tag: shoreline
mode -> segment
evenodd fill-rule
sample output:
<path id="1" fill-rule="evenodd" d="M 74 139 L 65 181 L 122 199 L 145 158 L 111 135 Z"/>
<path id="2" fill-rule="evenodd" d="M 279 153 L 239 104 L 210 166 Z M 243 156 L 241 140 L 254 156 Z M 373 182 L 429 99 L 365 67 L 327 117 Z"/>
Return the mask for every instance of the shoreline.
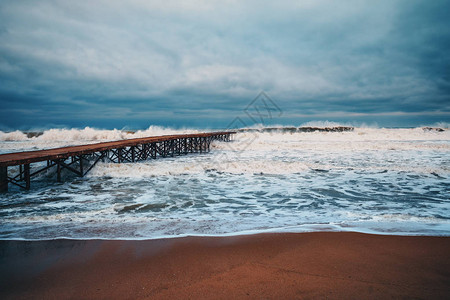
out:
<path id="1" fill-rule="evenodd" d="M 353 233 L 366 235 L 379 236 L 408 237 L 427 237 L 450 238 L 450 233 L 440 234 L 413 233 L 395 232 L 361 231 L 318 230 L 314 231 L 298 231 L 266 230 L 260 231 L 254 230 L 256 231 L 245 231 L 233 233 L 217 234 L 196 234 L 174 235 L 170 235 L 136 238 L 138 237 L 128 238 L 122 238 L 124 237 L 114 238 L 88 237 L 67 237 L 63 236 L 52 238 L 33 239 L 23 238 L 0 238 L 0 243 L 5 242 L 41 242 L 64 241 L 112 241 L 135 242 L 140 242 L 166 240 L 173 240 L 191 238 L 223 238 L 246 237 L 262 235 L 290 235 L 324 233 Z"/>
<path id="2" fill-rule="evenodd" d="M 0 295 L 1 299 L 42 298 L 56 299 L 79 298 L 133 298 L 137 299 L 192 298 L 208 299 L 253 298 L 363 298 L 367 299 L 385 297 L 449 298 L 450 294 L 450 237 L 377 235 L 352 232 L 313 232 L 309 233 L 268 233 L 219 237 L 188 237 L 148 240 L 74 240 L 66 239 L 39 241 L 0 240 Z"/>

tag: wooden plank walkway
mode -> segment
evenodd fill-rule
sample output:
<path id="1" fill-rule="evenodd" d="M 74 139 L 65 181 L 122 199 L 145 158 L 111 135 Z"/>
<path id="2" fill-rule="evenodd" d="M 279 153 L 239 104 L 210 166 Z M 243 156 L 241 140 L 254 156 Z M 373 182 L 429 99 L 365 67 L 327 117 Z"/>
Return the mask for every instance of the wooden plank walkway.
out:
<path id="1" fill-rule="evenodd" d="M 157 136 L 99 143 L 33 151 L 3 154 L 0 155 L 0 191 L 7 191 L 8 187 L 8 182 L 26 189 L 30 189 L 30 178 L 35 175 L 54 166 L 57 166 L 57 180 L 61 182 L 61 169 L 66 169 L 80 176 L 84 176 L 98 161 L 107 159 L 113 162 L 131 162 L 143 160 L 151 158 L 171 156 L 199 152 L 209 152 L 211 141 L 215 140 L 226 141 L 230 141 L 230 136 L 237 132 L 224 131 L 218 132 Z M 33 172 L 30 171 L 30 164 L 43 161 L 47 161 L 47 166 Z M 7 168 L 12 166 L 19 166 L 19 174 L 14 177 L 9 177 Z M 72 160 L 66 163 L 67 158 Z"/>

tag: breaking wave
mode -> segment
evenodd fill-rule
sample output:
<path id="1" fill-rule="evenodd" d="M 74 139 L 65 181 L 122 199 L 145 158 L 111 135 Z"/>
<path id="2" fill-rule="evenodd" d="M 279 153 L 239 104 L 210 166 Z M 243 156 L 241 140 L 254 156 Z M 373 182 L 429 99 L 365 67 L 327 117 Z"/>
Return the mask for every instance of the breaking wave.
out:
<path id="1" fill-rule="evenodd" d="M 131 163 L 99 162 L 83 179 L 67 173 L 63 184 L 56 184 L 54 170 L 44 172 L 32 182 L 33 188 L 28 193 L 11 186 L 12 192 L 0 195 L 0 239 L 45 239 L 61 237 L 77 238 L 141 239 L 193 235 L 226 235 L 275 231 L 353 231 L 390 234 L 450 235 L 450 131 L 444 126 L 393 129 L 389 128 L 357 127 L 330 122 L 326 123 L 307 123 L 299 127 L 289 126 L 256 127 L 239 130 L 230 143 L 213 142 L 210 153 L 190 155 Z M 85 129 L 52 129 L 36 134 L 21 132 L 0 132 L 0 152 L 4 153 L 139 137 L 197 132 L 206 130 L 174 129 L 152 126 L 145 130 L 137 131 Z M 7 171 L 14 175 L 17 170 L 11 167 Z"/>

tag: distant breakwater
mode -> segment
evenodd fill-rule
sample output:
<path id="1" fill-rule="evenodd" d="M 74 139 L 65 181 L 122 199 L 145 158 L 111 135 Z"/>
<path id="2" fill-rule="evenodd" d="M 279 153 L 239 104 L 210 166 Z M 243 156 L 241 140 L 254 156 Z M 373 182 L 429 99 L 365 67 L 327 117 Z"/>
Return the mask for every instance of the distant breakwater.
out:
<path id="1" fill-rule="evenodd" d="M 355 127 L 349 126 L 342 126 L 320 127 L 310 127 L 312 126 L 304 127 L 306 126 L 297 127 L 293 126 L 289 127 L 283 127 L 273 127 L 251 128 L 246 128 L 234 129 L 235 131 L 240 132 L 274 132 L 297 133 L 320 132 L 349 132 L 354 131 Z M 22 133 L 26 134 L 27 138 L 40 137 L 44 132 L 42 131 L 25 131 Z M 448 130 L 443 128 L 437 127 L 421 127 L 425 131 L 431 131 L 442 132 Z M 122 130 L 126 133 L 133 134 L 137 131 L 133 130 Z"/>
<path id="2" fill-rule="evenodd" d="M 353 131 L 355 127 L 345 126 L 337 126 L 333 127 L 276 127 L 256 128 L 252 128 L 238 129 L 235 131 L 242 132 L 284 132 L 288 133 L 301 132 L 344 132 Z"/>

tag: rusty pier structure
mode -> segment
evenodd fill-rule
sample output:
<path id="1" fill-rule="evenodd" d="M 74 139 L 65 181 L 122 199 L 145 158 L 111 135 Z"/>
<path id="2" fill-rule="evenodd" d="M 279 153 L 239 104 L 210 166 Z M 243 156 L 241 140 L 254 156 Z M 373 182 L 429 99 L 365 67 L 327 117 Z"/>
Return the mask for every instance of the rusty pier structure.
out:
<path id="1" fill-rule="evenodd" d="M 219 132 L 157 136 L 99 143 L 42 150 L 0 154 L 0 192 L 8 192 L 8 184 L 16 185 L 28 191 L 31 186 L 31 178 L 49 169 L 56 168 L 56 181 L 61 182 L 61 171 L 65 169 L 81 177 L 85 176 L 99 161 L 107 161 L 117 163 L 135 162 L 162 157 L 171 157 L 193 153 L 205 153 L 210 151 L 210 143 L 215 140 L 227 142 L 231 141 L 231 136 L 237 132 L 223 131 Z M 8 168 L 18 168 L 17 172 L 9 172 L 14 174 L 8 175 Z"/>

